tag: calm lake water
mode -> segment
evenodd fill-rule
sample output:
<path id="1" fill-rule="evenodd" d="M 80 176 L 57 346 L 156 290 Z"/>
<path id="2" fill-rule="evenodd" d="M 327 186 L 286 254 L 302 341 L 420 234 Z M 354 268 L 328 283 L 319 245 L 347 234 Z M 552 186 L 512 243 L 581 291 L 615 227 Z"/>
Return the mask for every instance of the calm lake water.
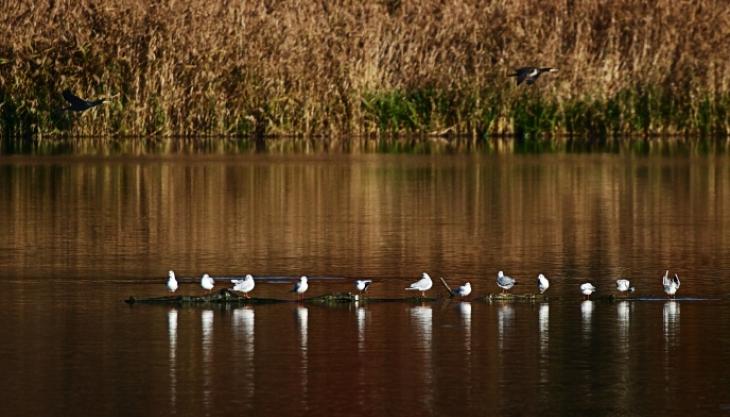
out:
<path id="1" fill-rule="evenodd" d="M 0 416 L 258 415 L 263 416 L 472 416 L 730 416 L 730 156 L 725 152 L 697 152 L 651 144 L 658 152 L 619 146 L 606 152 L 524 154 L 511 147 L 483 149 L 413 148 L 409 154 L 385 154 L 380 147 L 341 151 L 306 147 L 262 150 L 236 144 L 201 146 L 173 141 L 142 145 L 101 144 L 90 141 L 40 147 L 0 147 L 0 333 Z M 547 303 L 495 303 L 450 301 L 439 283 L 429 292 L 438 301 L 377 303 L 329 307 L 296 302 L 240 308 L 126 305 L 124 298 L 166 295 L 164 283 L 170 268 L 178 274 L 181 294 L 203 294 L 196 281 L 206 272 L 217 278 L 253 274 L 259 279 L 253 296 L 295 300 L 290 284 L 302 273 L 311 276 L 308 296 L 351 290 L 355 278 L 373 278 L 371 297 L 396 297 L 425 270 L 454 284 L 471 281 L 475 297 L 498 292 L 494 279 L 500 269 L 519 280 L 515 293 L 533 293 L 535 277 L 541 271 L 553 280 Z M 598 287 L 597 296 L 613 294 L 617 277 L 630 277 L 641 301 L 582 301 L 577 285 L 590 280 Z M 665 269 L 678 273 L 683 281 L 676 300 L 664 299 L 660 279 Z"/>

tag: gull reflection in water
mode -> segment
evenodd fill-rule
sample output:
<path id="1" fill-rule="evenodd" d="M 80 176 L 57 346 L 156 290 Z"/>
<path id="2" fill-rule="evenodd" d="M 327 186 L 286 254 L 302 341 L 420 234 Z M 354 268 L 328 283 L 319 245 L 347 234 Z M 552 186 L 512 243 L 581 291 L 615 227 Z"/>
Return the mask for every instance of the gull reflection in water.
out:
<path id="1" fill-rule="evenodd" d="M 628 301 L 621 301 L 616 304 L 618 331 L 619 340 L 622 345 L 627 345 L 628 341 L 630 321 L 631 311 L 632 304 Z"/>
<path id="2" fill-rule="evenodd" d="M 296 321 L 299 332 L 300 342 L 300 349 L 301 359 L 300 368 L 302 373 L 301 384 L 301 390 L 302 394 L 301 405 L 305 411 L 309 411 L 308 402 L 308 323 L 308 308 L 300 305 L 296 308 Z"/>
<path id="3" fill-rule="evenodd" d="M 364 351 L 365 345 L 365 328 L 366 320 L 368 313 L 366 309 L 361 306 L 357 306 L 355 311 L 356 315 L 358 336 L 358 351 L 360 352 Z"/>
<path id="4" fill-rule="evenodd" d="M 243 389 L 244 394 L 247 401 L 253 398 L 255 386 L 253 382 L 254 378 L 255 333 L 255 310 L 250 307 L 241 307 L 233 310 L 233 325 L 238 345 L 242 347 L 242 357 L 234 362 L 236 366 L 243 365 L 244 384 Z"/>
<path id="5" fill-rule="evenodd" d="M 504 340 L 507 329 L 511 324 L 512 320 L 514 316 L 514 308 L 509 304 L 503 304 L 499 306 L 497 311 L 498 325 L 498 347 L 501 353 L 504 346 Z"/>
<path id="6" fill-rule="evenodd" d="M 591 332 L 591 323 L 592 313 L 594 309 L 593 301 L 589 300 L 584 300 L 581 304 L 582 327 L 584 338 L 590 338 Z"/>
<path id="7" fill-rule="evenodd" d="M 357 345 L 358 353 L 361 354 L 365 351 L 365 333 L 366 321 L 369 320 L 370 312 L 359 303 L 356 302 L 355 314 L 357 326 Z M 357 366 L 357 372 L 358 384 L 361 386 L 365 385 L 365 366 Z M 366 407 L 368 402 L 368 396 L 364 395 L 357 395 L 357 403 L 358 407 Z M 359 359 L 362 361 L 367 361 L 364 359 Z"/>
<path id="8" fill-rule="evenodd" d="M 539 308 L 538 313 L 538 318 L 540 337 L 540 351 L 547 349 L 549 341 L 549 311 L 550 307 L 548 303 L 542 303 Z"/>
<path id="9" fill-rule="evenodd" d="M 432 308 L 429 306 L 415 306 L 410 309 L 411 318 L 416 324 L 419 336 L 424 350 L 430 351 L 432 336 Z"/>
<path id="10" fill-rule="evenodd" d="M 549 342 L 549 303 L 542 303 L 539 308 L 538 313 L 539 335 L 540 365 L 540 382 L 544 384 L 548 382 L 548 368 L 549 360 L 548 356 Z"/>
<path id="11" fill-rule="evenodd" d="M 469 355 L 471 352 L 471 333 L 472 311 L 472 306 L 470 302 L 459 302 L 459 310 L 464 324 L 465 342 L 465 350 Z"/>
<path id="12" fill-rule="evenodd" d="M 176 408 L 176 391 L 177 387 L 176 368 L 177 338 L 178 313 L 175 308 L 168 311 L 168 325 L 169 347 L 169 370 L 170 382 L 169 381 L 171 407 L 174 415 Z"/>
<path id="13" fill-rule="evenodd" d="M 468 404 L 472 403 L 473 389 L 472 382 L 472 348 L 471 344 L 472 328 L 472 302 L 460 302 L 458 308 L 463 322 L 464 338 L 464 356 L 462 386 L 462 398 L 465 403 Z"/>
<path id="14" fill-rule="evenodd" d="M 630 361 L 630 350 L 629 346 L 630 334 L 630 320 L 633 307 L 633 303 L 628 301 L 619 301 L 616 305 L 617 320 L 616 323 L 618 327 L 616 350 L 613 358 L 614 362 L 614 368 L 617 376 L 621 382 L 617 387 L 615 398 L 618 404 L 629 404 L 632 392 L 629 387 L 631 387 L 631 375 L 629 367 Z"/>
<path id="15" fill-rule="evenodd" d="M 664 303 L 663 310 L 663 329 L 667 348 L 672 347 L 676 344 L 677 338 L 679 334 L 679 326 L 680 306 L 678 302 L 672 300 Z"/>
<path id="16" fill-rule="evenodd" d="M 665 340 L 664 355 L 664 375 L 665 383 L 663 384 L 666 394 L 669 394 L 674 372 L 673 369 L 679 335 L 679 324 L 680 306 L 678 302 L 671 300 L 664 303 L 663 308 L 663 331 Z"/>
<path id="17" fill-rule="evenodd" d="M 424 373 L 421 386 L 424 390 L 422 397 L 427 408 L 432 410 L 433 404 L 433 378 L 432 355 L 432 338 L 433 312 L 431 306 L 415 306 L 410 309 L 410 316 L 416 327 L 417 333 L 416 337 L 420 343 L 419 349 L 423 354 L 423 366 L 422 368 Z"/>
<path id="18" fill-rule="evenodd" d="M 202 338 L 203 372 L 203 400 L 206 410 L 206 414 L 208 414 L 210 405 L 212 405 L 210 400 L 211 392 L 211 370 L 210 372 L 212 358 L 213 330 L 214 312 L 211 310 L 201 310 L 201 317 Z"/>

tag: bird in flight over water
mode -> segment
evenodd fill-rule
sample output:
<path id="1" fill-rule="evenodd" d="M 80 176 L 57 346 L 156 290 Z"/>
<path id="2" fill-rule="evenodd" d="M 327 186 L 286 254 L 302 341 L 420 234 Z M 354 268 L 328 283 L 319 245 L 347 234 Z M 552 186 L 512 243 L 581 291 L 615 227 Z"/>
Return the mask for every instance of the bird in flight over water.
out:
<path id="1" fill-rule="evenodd" d="M 511 76 L 516 77 L 517 86 L 518 85 L 526 81 L 528 85 L 532 84 L 539 78 L 540 74 L 545 72 L 549 73 L 558 71 L 558 68 L 546 67 L 522 67 L 515 70 L 515 73 L 508 75 Z"/>
<path id="2" fill-rule="evenodd" d="M 82 112 L 89 109 L 109 101 L 111 98 L 99 98 L 95 100 L 86 100 L 79 97 L 74 94 L 68 89 L 65 89 L 62 94 L 64 98 L 70 105 L 62 110 Z"/>

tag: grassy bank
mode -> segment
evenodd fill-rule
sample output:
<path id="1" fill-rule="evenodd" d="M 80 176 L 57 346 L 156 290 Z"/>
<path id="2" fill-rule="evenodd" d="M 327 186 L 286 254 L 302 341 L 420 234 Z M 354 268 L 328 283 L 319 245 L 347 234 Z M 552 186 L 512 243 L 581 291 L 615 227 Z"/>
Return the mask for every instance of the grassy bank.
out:
<path id="1" fill-rule="evenodd" d="M 140 0 L 42 3 L 25 0 L 1 3 L 0 27 L 5 35 L 0 40 L 0 126 L 5 136 L 59 133 L 78 135 L 313 135 L 414 133 L 463 134 L 479 138 L 501 134 L 644 135 L 662 134 L 723 135 L 730 133 L 730 13 L 725 1 L 659 0 L 650 4 L 638 1 L 558 1 L 528 2 L 435 1 L 313 2 L 305 0 L 213 3 L 196 0 L 159 2 L 151 5 Z M 60 110 L 64 105 L 60 92 L 67 87 L 84 96 L 120 94 L 112 103 L 81 115 L 72 115 Z M 535 86 L 515 86 L 509 72 L 521 65 L 553 65 L 561 71 L 542 77 Z"/>

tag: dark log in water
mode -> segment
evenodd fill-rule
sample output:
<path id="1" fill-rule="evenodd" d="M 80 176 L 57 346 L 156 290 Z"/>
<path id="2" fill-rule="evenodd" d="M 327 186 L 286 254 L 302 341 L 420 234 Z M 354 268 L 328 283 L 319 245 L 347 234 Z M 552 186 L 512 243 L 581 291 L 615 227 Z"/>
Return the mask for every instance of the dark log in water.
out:
<path id="1" fill-rule="evenodd" d="M 490 294 L 476 298 L 474 299 L 489 302 L 499 301 L 502 302 L 543 302 L 548 301 L 548 297 L 544 295 L 540 294 L 524 294 L 502 293 L 495 294 Z"/>
<path id="2" fill-rule="evenodd" d="M 183 295 L 143 298 L 130 297 L 124 301 L 129 304 L 157 304 L 162 305 L 167 304 L 176 305 L 209 304 L 244 305 L 255 305 L 294 302 L 328 305 L 351 303 L 373 303 L 396 302 L 420 303 L 437 301 L 437 298 L 416 296 L 408 297 L 384 298 L 373 298 L 351 293 L 331 293 L 303 299 L 304 300 L 290 299 L 258 298 L 246 298 L 228 289 L 223 289 L 210 295 L 196 296 Z M 568 302 L 580 300 L 579 298 L 570 298 L 564 299 L 533 293 L 529 294 L 497 293 L 474 297 L 463 301 L 482 302 L 524 302 L 529 303 L 555 301 L 559 300 Z M 721 298 L 710 298 L 678 297 L 674 299 L 662 297 L 625 297 L 613 295 L 605 295 L 591 298 L 594 302 L 609 302 L 630 301 L 634 302 L 645 301 L 701 301 L 718 300 Z"/>
<path id="3" fill-rule="evenodd" d="M 139 298 L 131 296 L 124 301 L 129 304 L 173 304 L 177 305 L 192 304 L 239 304 L 243 305 L 256 304 L 268 304 L 279 303 L 289 301 L 285 300 L 264 298 L 245 298 L 228 289 L 221 289 L 219 292 L 201 296 L 194 296 L 182 295 L 158 297 L 146 298 Z"/>
<path id="4" fill-rule="evenodd" d="M 176 305 L 195 304 L 233 304 L 246 305 L 269 304 L 291 302 L 299 302 L 301 300 L 294 299 L 250 298 L 243 297 L 228 289 L 221 289 L 219 292 L 208 295 L 200 296 L 188 296 L 184 295 L 144 298 L 138 298 L 131 296 L 124 301 L 129 304 L 172 304 Z M 423 297 L 383 298 L 371 298 L 349 293 L 334 293 L 321 295 L 304 299 L 301 302 L 306 303 L 329 304 L 347 303 L 360 302 L 364 303 L 383 302 L 409 302 L 416 303 L 437 301 L 435 298 Z"/>

